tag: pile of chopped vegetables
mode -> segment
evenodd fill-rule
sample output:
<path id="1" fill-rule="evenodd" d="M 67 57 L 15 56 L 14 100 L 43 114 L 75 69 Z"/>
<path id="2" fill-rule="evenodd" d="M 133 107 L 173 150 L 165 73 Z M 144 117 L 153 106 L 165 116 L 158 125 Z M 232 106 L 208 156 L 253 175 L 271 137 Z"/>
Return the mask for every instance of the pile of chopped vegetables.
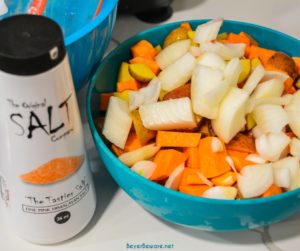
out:
<path id="1" fill-rule="evenodd" d="M 131 48 L 132 58 L 127 62 L 123 62 L 120 67 L 116 93 L 100 93 L 100 109 L 106 112 L 103 126 L 97 126 L 109 143 L 110 148 L 123 163 L 142 176 L 168 188 L 196 196 L 218 199 L 244 199 L 273 196 L 300 187 L 300 89 L 300 57 L 291 57 L 281 52 L 263 48 L 249 35 L 244 32 L 218 34 L 224 20 L 217 19 L 198 26 L 194 31 L 188 22 L 183 23 L 166 37 L 163 45 L 153 45 L 145 40 L 140 41 Z"/>

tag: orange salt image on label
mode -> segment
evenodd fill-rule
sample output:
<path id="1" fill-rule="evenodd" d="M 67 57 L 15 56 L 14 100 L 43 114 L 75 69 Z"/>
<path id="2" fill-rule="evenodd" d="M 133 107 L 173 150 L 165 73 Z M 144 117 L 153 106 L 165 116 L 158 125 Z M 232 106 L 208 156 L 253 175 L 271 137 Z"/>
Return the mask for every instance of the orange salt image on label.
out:
<path id="1" fill-rule="evenodd" d="M 31 171 L 20 176 L 23 182 L 39 185 L 43 185 L 57 182 L 70 176 L 78 170 L 82 164 L 84 160 L 84 155 L 78 156 L 73 156 L 57 158 L 51 160 L 45 163 Z"/>

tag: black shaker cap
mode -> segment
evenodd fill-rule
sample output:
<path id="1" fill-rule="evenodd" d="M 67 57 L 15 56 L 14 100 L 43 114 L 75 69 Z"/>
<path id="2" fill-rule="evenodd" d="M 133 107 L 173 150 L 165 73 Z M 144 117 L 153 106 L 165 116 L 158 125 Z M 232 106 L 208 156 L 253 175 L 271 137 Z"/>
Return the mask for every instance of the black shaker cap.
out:
<path id="1" fill-rule="evenodd" d="M 64 58 L 66 54 L 66 50 L 64 45 L 63 34 L 61 29 L 57 23 L 47 17 L 41 16 L 23 14 L 25 15 L 21 15 L 11 16 L 0 21 L 0 70 L 11 74 L 27 76 L 45 72 L 51 69 L 60 63 Z"/>

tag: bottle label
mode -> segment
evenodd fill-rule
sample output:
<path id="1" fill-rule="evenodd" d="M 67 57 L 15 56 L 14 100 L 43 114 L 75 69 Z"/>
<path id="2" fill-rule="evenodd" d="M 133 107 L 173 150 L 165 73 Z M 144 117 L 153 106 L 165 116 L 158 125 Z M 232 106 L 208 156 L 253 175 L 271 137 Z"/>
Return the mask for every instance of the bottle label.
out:
<path id="1" fill-rule="evenodd" d="M 6 144 L 0 143 L 0 167 L 2 175 L 1 182 L 1 196 L 8 209 L 11 223 L 24 238 L 42 243 L 53 242 L 56 238 L 66 239 L 68 234 L 73 233 L 77 229 L 81 229 L 91 219 L 95 206 L 95 194 L 84 145 L 82 128 L 76 96 L 66 58 L 60 65 L 45 73 L 34 76 L 24 77 L 14 76 L 0 71 L 0 89 L 6 91 L 0 92 L 0 108 L 2 117 L 0 121 L 0 136 Z"/>

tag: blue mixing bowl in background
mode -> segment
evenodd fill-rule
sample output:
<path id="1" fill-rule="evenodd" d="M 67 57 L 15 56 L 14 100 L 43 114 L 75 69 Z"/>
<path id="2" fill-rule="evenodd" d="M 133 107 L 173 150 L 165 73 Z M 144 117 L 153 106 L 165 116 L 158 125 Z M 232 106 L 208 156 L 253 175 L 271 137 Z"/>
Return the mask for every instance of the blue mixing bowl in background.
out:
<path id="1" fill-rule="evenodd" d="M 95 127 L 94 120 L 99 114 L 98 110 L 99 106 L 99 93 L 104 92 L 111 92 L 115 91 L 119 66 L 122 61 L 126 61 L 131 58 L 130 47 L 142 39 L 148 40 L 155 45 L 162 44 L 167 34 L 181 23 L 178 22 L 159 26 L 136 35 L 124 42 L 111 52 L 103 61 L 93 77 L 88 89 L 87 102 L 87 109 L 88 119 L 94 141 L 97 149 L 107 169 L 118 185 L 133 199 L 144 208 L 155 215 L 167 221 L 185 226 L 203 230 L 214 231 L 236 231 L 252 229 L 280 221 L 300 211 L 300 189 L 293 190 L 282 194 L 266 198 L 228 201 L 224 200 L 216 200 L 192 196 L 168 189 L 144 178 L 133 172 L 129 168 L 119 161 L 106 145 Z M 231 21 L 225 21 L 221 31 L 233 32 L 237 33 L 243 31 L 251 35 L 262 46 L 270 49 L 279 50 L 293 56 L 300 56 L 300 41 L 277 31 L 256 25 L 241 22 Z M 209 20 L 195 20 L 190 22 L 193 28 Z"/>
<path id="2" fill-rule="evenodd" d="M 75 87 L 77 91 L 89 81 L 91 73 L 95 66 L 99 64 L 107 48 L 111 38 L 113 28 L 115 23 L 118 0 L 103 0 L 100 12 L 97 17 L 93 18 L 99 0 L 87 1 L 72 1 L 68 2 L 57 0 L 47 1 L 47 6 L 43 14 L 53 19 L 61 25 L 65 35 L 65 40 Z M 23 13 L 28 13 L 28 8 L 32 5 L 32 0 L 17 1 L 13 0 L 4 0 L 8 7 L 8 11 L 3 15 L 0 14 L 0 19 L 13 15 Z"/>
<path id="3" fill-rule="evenodd" d="M 73 78 L 76 90 L 78 90 L 86 84 L 89 80 L 90 75 L 94 67 L 99 64 L 109 44 L 115 22 L 116 17 L 118 0 L 104 0 L 102 6 L 100 14 L 94 19 L 78 30 L 65 38 L 65 42 L 67 49 Z"/>

